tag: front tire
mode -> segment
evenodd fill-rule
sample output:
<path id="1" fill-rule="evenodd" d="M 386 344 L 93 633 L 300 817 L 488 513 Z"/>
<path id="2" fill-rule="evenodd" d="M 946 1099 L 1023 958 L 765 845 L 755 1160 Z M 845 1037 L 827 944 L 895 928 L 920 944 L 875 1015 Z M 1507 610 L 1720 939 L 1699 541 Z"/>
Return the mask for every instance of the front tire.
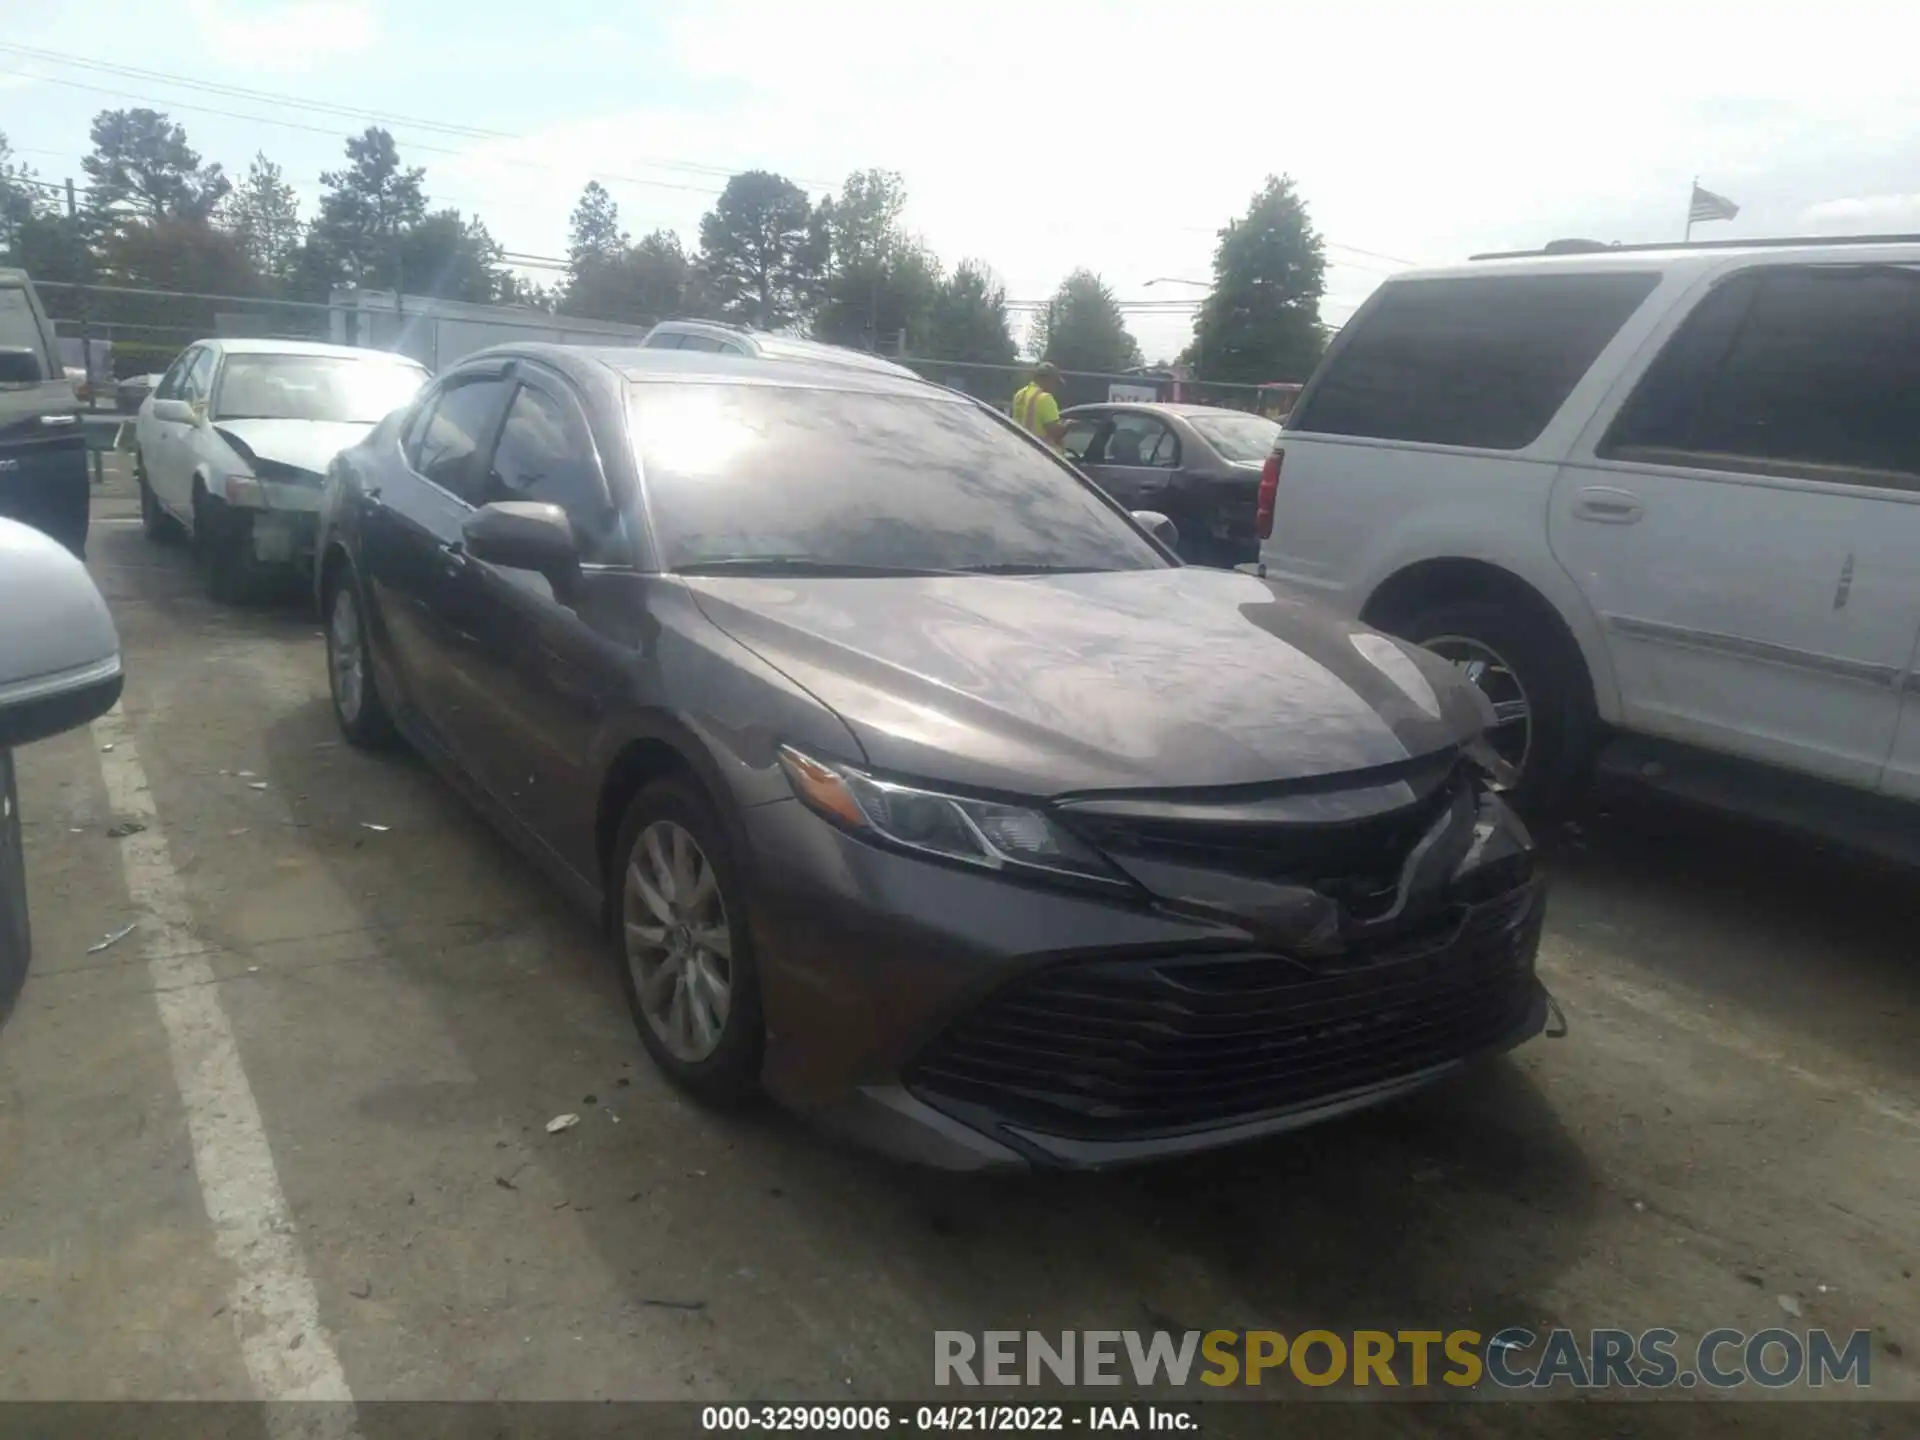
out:
<path id="1" fill-rule="evenodd" d="M 1531 818 L 1545 818 L 1568 803 L 1589 777 L 1599 727 L 1584 663 L 1569 639 L 1540 616 L 1521 606 L 1483 600 L 1461 600 L 1433 605 L 1388 629 L 1462 666 L 1495 706 L 1497 724 L 1488 734 L 1494 749 L 1516 768 L 1520 776 L 1509 799 Z"/>
<path id="2" fill-rule="evenodd" d="M 143 532 L 150 541 L 161 543 L 171 540 L 177 532 L 177 524 L 160 503 L 150 484 L 143 458 L 136 454 L 135 465 L 135 478 L 139 496 Z"/>
<path id="3" fill-rule="evenodd" d="M 210 598 L 219 603 L 239 606 L 252 598 L 258 586 L 257 566 L 252 553 L 251 516 L 243 510 L 237 511 L 203 491 L 196 491 L 194 540 Z"/>
<path id="4" fill-rule="evenodd" d="M 357 748 L 372 750 L 390 749 L 398 736 L 375 678 L 358 588 L 351 572 L 343 565 L 329 584 L 325 593 L 326 644 L 330 691 L 336 721 L 344 737 Z"/>
<path id="5" fill-rule="evenodd" d="M 688 781 L 676 778 L 651 783 L 630 804 L 613 856 L 612 943 L 623 988 L 644 1046 L 669 1078 L 705 1102 L 737 1105 L 757 1093 L 765 1036 L 746 889 L 733 862 L 724 829 L 707 797 Z"/>

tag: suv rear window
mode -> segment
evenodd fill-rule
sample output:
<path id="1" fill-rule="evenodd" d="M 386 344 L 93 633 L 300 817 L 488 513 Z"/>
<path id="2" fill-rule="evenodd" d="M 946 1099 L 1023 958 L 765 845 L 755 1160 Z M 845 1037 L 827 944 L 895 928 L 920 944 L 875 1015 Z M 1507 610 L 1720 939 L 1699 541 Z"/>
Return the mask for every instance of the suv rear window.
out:
<path id="1" fill-rule="evenodd" d="M 1494 275 L 1390 283 L 1338 346 L 1288 422 L 1288 430 L 1503 450 L 1521 449 L 1535 440 L 1607 343 L 1658 283 L 1657 273 Z"/>

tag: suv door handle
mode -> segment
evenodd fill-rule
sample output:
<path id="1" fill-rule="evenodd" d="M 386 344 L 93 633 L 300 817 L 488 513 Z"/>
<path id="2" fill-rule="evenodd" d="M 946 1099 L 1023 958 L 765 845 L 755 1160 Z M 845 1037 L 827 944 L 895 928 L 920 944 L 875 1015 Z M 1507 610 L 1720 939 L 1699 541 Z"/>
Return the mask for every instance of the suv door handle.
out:
<path id="1" fill-rule="evenodd" d="M 458 573 L 466 567 L 468 558 L 460 541 L 443 542 L 439 547 L 443 571 L 449 575 Z"/>
<path id="2" fill-rule="evenodd" d="M 1644 515 L 1644 504 L 1637 495 L 1622 489 L 1595 486 L 1583 488 L 1576 493 L 1572 509 L 1575 518 L 1599 523 L 1630 524 L 1637 522 Z"/>

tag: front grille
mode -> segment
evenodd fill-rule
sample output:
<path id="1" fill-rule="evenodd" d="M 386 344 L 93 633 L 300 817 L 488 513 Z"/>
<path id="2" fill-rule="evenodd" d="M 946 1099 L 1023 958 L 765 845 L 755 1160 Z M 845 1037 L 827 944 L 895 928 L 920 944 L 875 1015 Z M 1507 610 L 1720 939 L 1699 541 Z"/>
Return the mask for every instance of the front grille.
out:
<path id="1" fill-rule="evenodd" d="M 928 1098 L 986 1107 L 1007 1121 L 1045 1133 L 1088 1139 L 1134 1138 L 1218 1124 L 1300 1106 L 1461 1058 L 1496 1044 L 1523 1021 L 1534 999 L 1533 964 L 1542 911 L 1538 886 L 1474 907 L 1458 907 L 1433 928 L 1317 966 L 1283 955 L 1246 953 L 1067 962 L 1025 975 L 992 995 L 938 1036 L 909 1070 L 908 1083 Z"/>

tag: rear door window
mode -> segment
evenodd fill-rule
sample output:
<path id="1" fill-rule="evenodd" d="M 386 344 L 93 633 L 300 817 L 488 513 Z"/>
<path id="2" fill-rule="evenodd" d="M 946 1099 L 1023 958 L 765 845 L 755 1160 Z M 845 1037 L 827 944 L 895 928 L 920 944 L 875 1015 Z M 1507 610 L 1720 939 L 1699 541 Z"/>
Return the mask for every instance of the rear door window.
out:
<path id="1" fill-rule="evenodd" d="M 1920 288 L 1920 268 L 1900 266 L 1794 266 L 1751 269 L 1718 286 L 1695 308 L 1646 373 L 1599 450 L 1604 457 L 1910 489 L 1920 488 Z"/>
<path id="2" fill-rule="evenodd" d="M 1172 468 L 1178 465 L 1179 442 L 1167 425 L 1154 417 L 1132 412 L 1124 412 L 1114 416 L 1112 429 L 1105 442 L 1105 463 L 1118 466 Z"/>
<path id="3" fill-rule="evenodd" d="M 1456 276 L 1391 283 L 1344 336 L 1288 421 L 1288 430 L 1501 450 L 1518 450 L 1534 442 L 1602 350 L 1658 283 L 1653 273 Z"/>

